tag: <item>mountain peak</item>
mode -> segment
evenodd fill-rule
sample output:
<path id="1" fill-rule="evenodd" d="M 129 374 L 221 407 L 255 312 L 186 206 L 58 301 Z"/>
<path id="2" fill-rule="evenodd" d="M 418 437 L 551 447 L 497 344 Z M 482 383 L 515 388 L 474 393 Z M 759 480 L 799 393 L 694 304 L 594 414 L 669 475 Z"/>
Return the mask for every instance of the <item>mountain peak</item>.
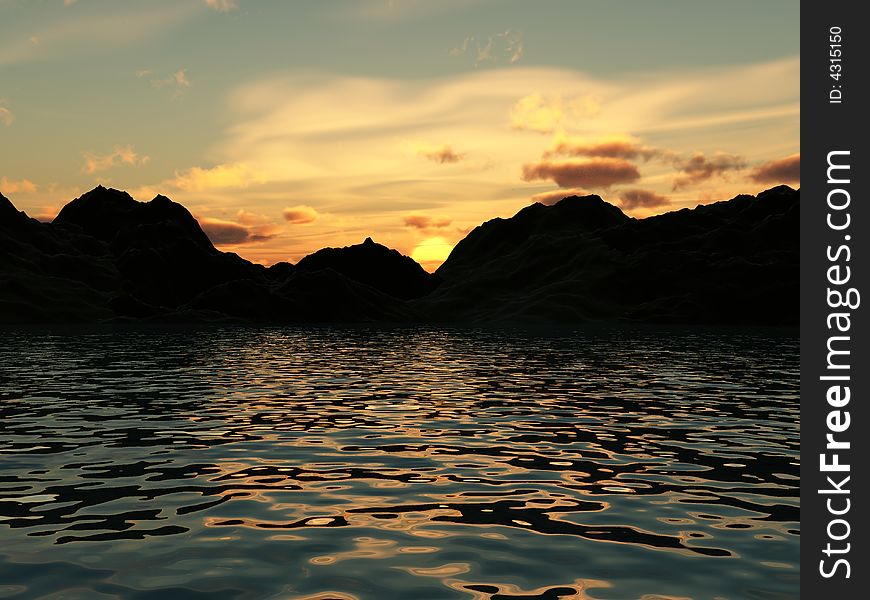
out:
<path id="1" fill-rule="evenodd" d="M 200 246 L 210 251 L 216 250 L 191 214 L 181 205 L 164 196 L 158 195 L 151 201 L 146 203 L 137 201 L 126 192 L 98 185 L 97 187 L 64 206 L 52 222 L 58 224 L 68 223 L 76 225 L 92 236 L 109 243 L 131 237 L 134 231 L 144 226 L 159 226 L 171 237 L 185 237 Z M 175 233 L 169 234 L 170 228 Z"/>
<path id="2" fill-rule="evenodd" d="M 296 265 L 297 271 L 308 272 L 331 269 L 353 280 L 368 285 L 394 297 L 402 299 L 411 299 L 426 295 L 438 285 L 438 279 L 426 271 L 412 259 L 394 250 L 373 241 L 371 237 L 367 237 L 362 243 L 341 248 L 325 248 L 303 258 Z"/>

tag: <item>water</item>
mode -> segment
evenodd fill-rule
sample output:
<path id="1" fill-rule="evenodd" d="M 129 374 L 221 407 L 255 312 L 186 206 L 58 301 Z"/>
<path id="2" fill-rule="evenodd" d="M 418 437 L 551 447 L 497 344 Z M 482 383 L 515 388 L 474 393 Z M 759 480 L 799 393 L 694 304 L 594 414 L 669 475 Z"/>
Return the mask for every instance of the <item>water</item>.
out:
<path id="1" fill-rule="evenodd" d="M 2 331 L 0 343 L 0 598 L 406 598 L 773 599 L 798 598 L 799 443 L 798 340 L 782 334 L 636 330 L 533 332 L 415 328 L 180 329 L 160 330 Z"/>

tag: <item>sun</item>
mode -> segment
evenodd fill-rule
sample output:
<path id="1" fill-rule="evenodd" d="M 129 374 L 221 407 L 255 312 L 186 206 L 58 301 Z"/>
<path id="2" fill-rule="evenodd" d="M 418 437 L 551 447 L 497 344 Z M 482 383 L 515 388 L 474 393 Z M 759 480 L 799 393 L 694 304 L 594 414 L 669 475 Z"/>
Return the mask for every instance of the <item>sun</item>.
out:
<path id="1" fill-rule="evenodd" d="M 444 238 L 436 236 L 424 240 L 417 245 L 411 253 L 411 257 L 428 271 L 434 271 L 446 260 L 453 248 L 453 244 Z"/>

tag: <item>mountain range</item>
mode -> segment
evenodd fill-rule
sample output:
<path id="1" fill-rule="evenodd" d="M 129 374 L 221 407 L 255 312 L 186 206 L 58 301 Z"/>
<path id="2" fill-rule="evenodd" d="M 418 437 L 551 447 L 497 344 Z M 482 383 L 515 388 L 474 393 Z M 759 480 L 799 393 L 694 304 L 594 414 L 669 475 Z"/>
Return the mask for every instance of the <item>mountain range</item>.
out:
<path id="1" fill-rule="evenodd" d="M 508 219 L 495 218 L 471 230 L 433 275 L 410 258 L 368 239 L 354 246 L 322 249 L 293 264 L 285 262 L 266 267 L 216 249 L 189 210 L 162 195 L 140 203 L 124 192 L 99 186 L 66 205 L 50 224 L 29 218 L 0 193 L 0 323 L 120 321 L 314 323 L 361 321 L 371 322 L 604 321 L 786 325 L 797 324 L 799 305 L 799 191 L 783 185 L 761 193 L 641 219 L 632 218 L 598 196 L 569 196 L 552 205 L 532 204 Z"/>

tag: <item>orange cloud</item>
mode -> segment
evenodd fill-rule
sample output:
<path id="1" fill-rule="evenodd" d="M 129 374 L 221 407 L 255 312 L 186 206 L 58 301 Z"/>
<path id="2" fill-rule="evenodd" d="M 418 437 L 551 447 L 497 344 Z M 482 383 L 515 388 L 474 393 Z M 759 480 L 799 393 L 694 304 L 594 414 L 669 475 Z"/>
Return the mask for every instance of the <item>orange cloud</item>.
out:
<path id="1" fill-rule="evenodd" d="M 550 157 L 558 155 L 571 156 L 584 156 L 618 158 L 628 159 L 641 158 L 646 160 L 663 153 L 659 149 L 643 146 L 639 140 L 631 136 L 623 135 L 617 135 L 600 138 L 571 138 L 560 132 L 556 138 L 552 147 L 544 153 L 544 157 Z"/>
<path id="2" fill-rule="evenodd" d="M 318 219 L 319 215 L 317 211 L 312 207 L 305 205 L 300 205 L 286 208 L 282 211 L 285 220 L 292 224 L 304 224 L 313 222 Z"/>
<path id="3" fill-rule="evenodd" d="M 640 178 L 640 174 L 635 165 L 625 160 L 613 158 L 594 158 L 579 162 L 566 162 L 556 163 L 545 160 L 535 164 L 529 164 L 523 165 L 522 180 L 527 181 L 551 179 L 561 187 L 601 187 L 605 188 L 615 184 L 634 182 Z"/>
<path id="4" fill-rule="evenodd" d="M 403 217 L 403 221 L 405 226 L 421 230 L 442 228 L 447 227 L 452 223 L 452 219 L 445 217 L 440 217 L 438 218 L 422 214 L 413 213 Z"/>
<path id="5" fill-rule="evenodd" d="M 800 181 L 800 152 L 784 158 L 764 163 L 755 168 L 750 176 L 752 180 L 761 183 L 791 183 Z"/>
<path id="6" fill-rule="evenodd" d="M 673 186 L 674 191 L 708 180 L 715 176 L 744 168 L 744 163 L 742 157 L 718 152 L 709 158 L 702 152 L 698 152 L 688 159 L 677 159 L 675 163 L 679 171 L 685 174 L 674 179 Z"/>
<path id="7" fill-rule="evenodd" d="M 14 181 L 7 179 L 5 176 L 0 179 L 0 192 L 6 194 L 27 193 L 35 193 L 37 190 L 37 185 L 30 180 L 24 179 Z"/>
<path id="8" fill-rule="evenodd" d="M 14 121 L 14 116 L 10 110 L 6 107 L 0 106 L 0 122 L 7 126 L 11 126 Z"/>
<path id="9" fill-rule="evenodd" d="M 237 216 L 251 223 L 251 217 L 256 217 L 257 224 L 248 224 L 207 217 L 198 217 L 197 219 L 201 227 L 214 245 L 237 245 L 268 240 L 275 236 L 278 229 L 269 223 L 264 223 L 259 215 L 240 210 Z"/>
<path id="10" fill-rule="evenodd" d="M 438 148 L 432 149 L 421 149 L 419 152 L 420 155 L 430 160 L 437 162 L 441 164 L 458 162 L 464 158 L 464 154 L 457 153 L 449 146 L 445 145 Z"/>
<path id="11" fill-rule="evenodd" d="M 85 163 L 83 168 L 84 172 L 91 174 L 99 171 L 107 170 L 119 165 L 142 166 L 150 161 L 150 156 L 139 156 L 131 144 L 123 147 L 115 147 L 111 153 L 103 155 L 88 153 L 84 153 Z"/>
<path id="12" fill-rule="evenodd" d="M 532 200 L 546 205 L 552 205 L 567 197 L 574 196 L 583 197 L 593 193 L 589 191 L 581 188 L 571 188 L 567 189 L 562 189 L 536 194 L 532 196 Z"/>
<path id="13" fill-rule="evenodd" d="M 620 196 L 620 206 L 628 210 L 636 208 L 651 208 L 670 204 L 670 199 L 667 197 L 648 190 L 640 189 L 624 190 Z"/>
<path id="14" fill-rule="evenodd" d="M 255 183 L 262 183 L 263 179 L 249 167 L 241 162 L 231 164 L 223 164 L 210 168 L 193 167 L 184 172 L 175 172 L 175 179 L 165 182 L 175 187 L 187 191 L 203 191 L 207 190 L 246 187 Z"/>

